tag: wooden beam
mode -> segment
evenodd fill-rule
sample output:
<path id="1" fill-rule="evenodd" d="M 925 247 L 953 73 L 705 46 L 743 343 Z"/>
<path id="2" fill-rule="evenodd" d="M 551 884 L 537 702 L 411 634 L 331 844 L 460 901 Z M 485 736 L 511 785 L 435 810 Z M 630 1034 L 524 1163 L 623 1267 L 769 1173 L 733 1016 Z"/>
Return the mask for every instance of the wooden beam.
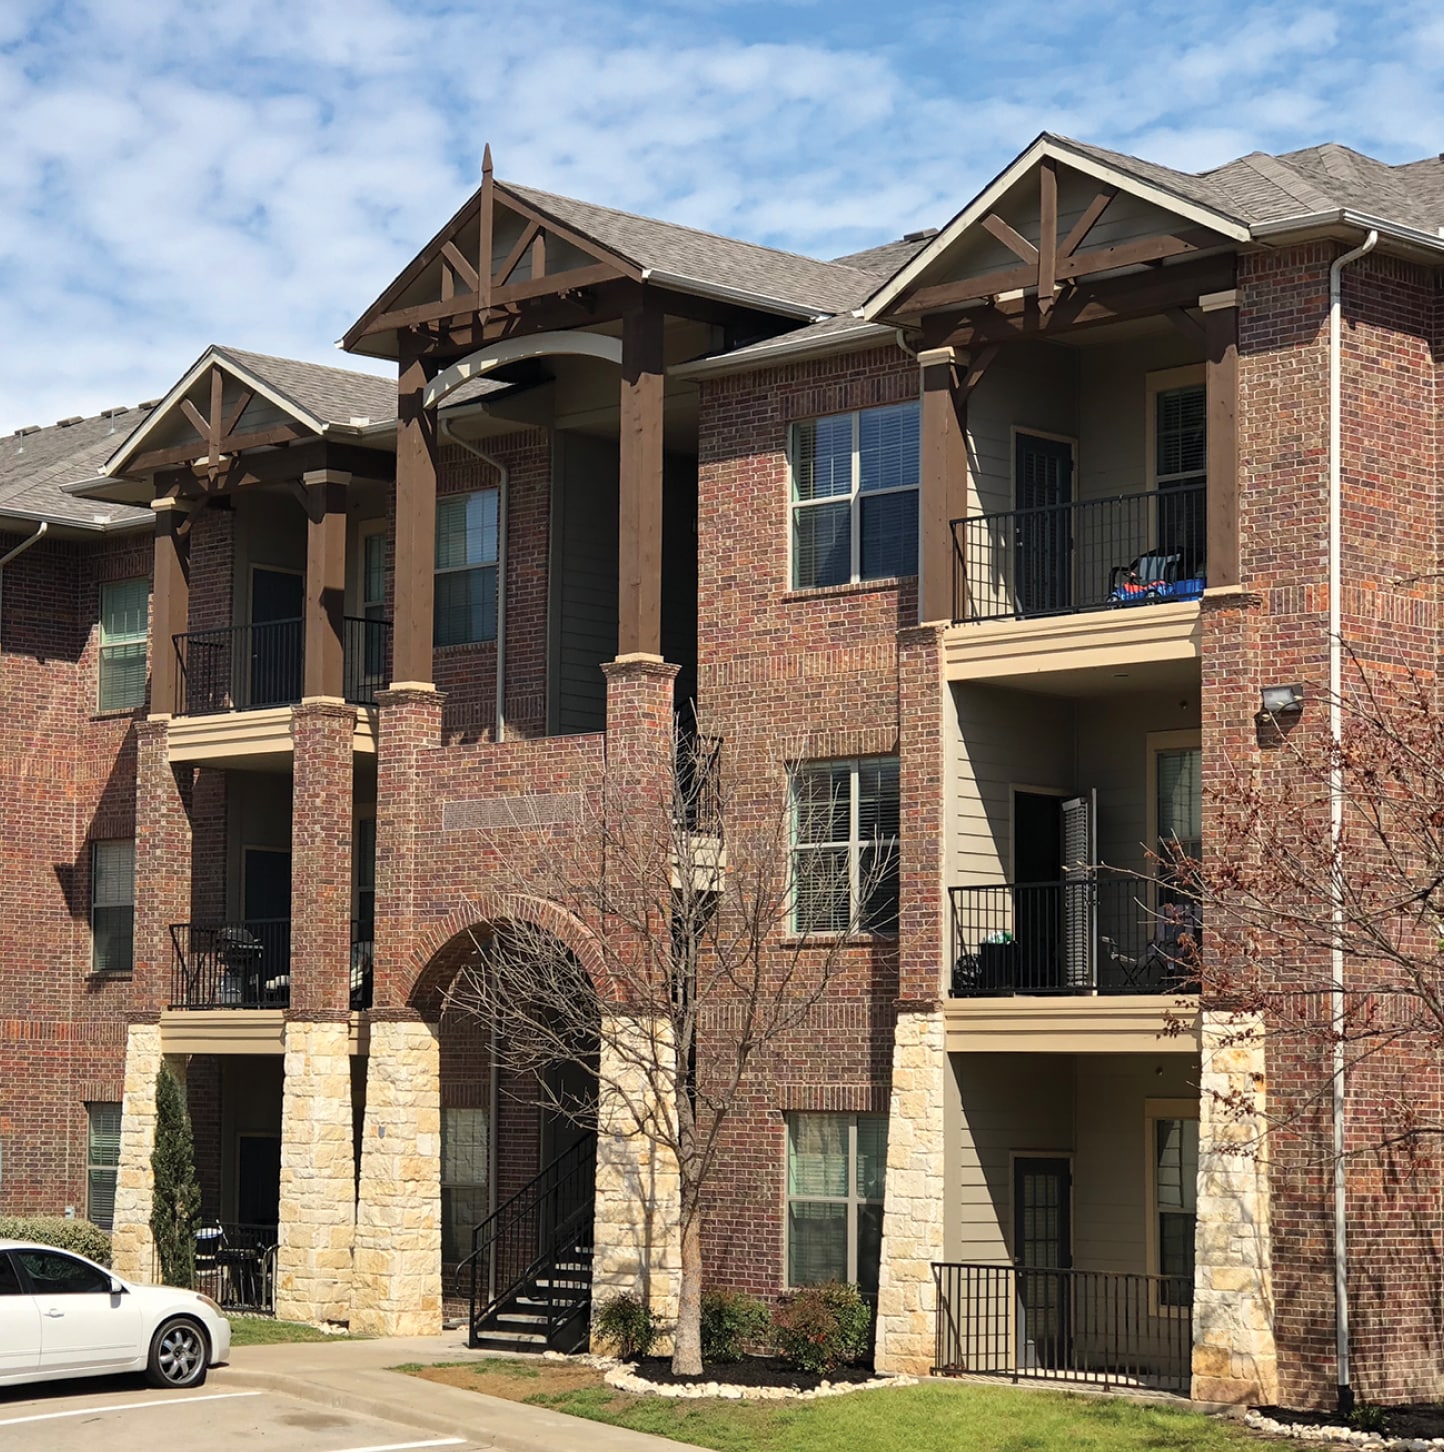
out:
<path id="1" fill-rule="evenodd" d="M 531 220 L 500 266 L 493 274 L 493 285 L 498 287 L 505 285 L 523 255 L 540 230 L 540 223 Z"/>
<path id="2" fill-rule="evenodd" d="M 435 411 L 423 407 L 423 391 L 433 371 L 422 357 L 404 353 L 399 365 L 396 487 L 393 679 L 398 682 L 433 683 L 433 630 L 437 463 L 437 436 Z"/>
<path id="3" fill-rule="evenodd" d="M 441 252 L 445 260 L 450 263 L 457 277 L 468 291 L 476 292 L 479 288 L 479 279 L 475 270 L 453 241 L 447 240 L 442 243 Z"/>
<path id="4" fill-rule="evenodd" d="M 1193 344 L 1200 347 L 1204 346 L 1206 341 L 1206 331 L 1202 323 L 1183 307 L 1167 308 L 1163 314 L 1179 334 Z"/>
<path id="5" fill-rule="evenodd" d="M 521 301 L 550 294 L 559 294 L 621 278 L 625 276 L 609 263 L 599 263 L 589 266 L 572 269 L 495 288 L 493 292 L 493 305 L 509 302 Z"/>
<path id="6" fill-rule="evenodd" d="M 1040 167 L 1040 235 L 1039 239 L 1037 285 L 1040 310 L 1045 314 L 1051 310 L 1057 279 L 1056 269 L 1058 189 L 1056 162 L 1052 157 L 1045 157 Z"/>
<path id="7" fill-rule="evenodd" d="M 189 467 L 157 472 L 152 480 L 158 495 L 219 501 L 242 489 L 259 485 L 274 485 L 301 478 L 307 473 L 330 468 L 348 473 L 356 480 L 366 479 L 387 482 L 395 478 L 395 456 L 390 452 L 352 444 L 329 443 L 318 438 L 285 449 L 240 457 L 223 477 L 220 488 L 208 490 Z"/>
<path id="8" fill-rule="evenodd" d="M 623 316 L 619 450 L 619 543 L 618 656 L 639 653 L 661 655 L 661 586 L 663 473 L 664 314 L 656 298 L 645 296 Z"/>
<path id="9" fill-rule="evenodd" d="M 481 194 L 479 204 L 479 237 L 476 287 L 472 290 L 478 297 L 480 310 L 488 309 L 492 303 L 493 242 L 495 194 L 492 155 L 489 143 L 484 147 Z"/>
<path id="10" fill-rule="evenodd" d="M 951 621 L 962 616 L 957 597 L 952 521 L 967 513 L 966 397 L 960 385 L 953 349 L 945 348 L 919 354 L 921 381 L 921 442 L 919 584 L 919 622 Z"/>
<path id="11" fill-rule="evenodd" d="M 183 527 L 190 506 L 182 501 L 159 499 L 154 502 L 155 528 L 151 616 L 151 686 L 150 709 L 153 714 L 179 713 L 183 703 L 179 695 L 179 669 L 174 636 L 186 634 L 189 626 L 189 533 Z"/>
<path id="12" fill-rule="evenodd" d="M 1036 266 L 1038 260 L 1039 250 L 1005 221 L 995 213 L 990 213 L 982 219 L 981 227 L 1026 263 Z"/>
<path id="13" fill-rule="evenodd" d="M 243 388 L 229 415 L 221 424 L 220 432 L 223 437 L 233 434 L 237 425 L 254 397 L 254 390 L 247 388 Z"/>
<path id="14" fill-rule="evenodd" d="M 1059 253 L 1060 258 L 1069 258 L 1076 252 L 1117 195 L 1117 187 L 1110 186 L 1099 192 L 1082 214 L 1060 246 Z"/>
<path id="15" fill-rule="evenodd" d="M 1238 533 L 1238 457 L 1237 412 L 1238 395 L 1237 306 L 1222 306 L 1203 312 L 1205 337 L 1206 439 L 1207 582 L 1210 587 L 1240 583 L 1240 557 Z"/>
<path id="16" fill-rule="evenodd" d="M 245 450 L 286 445 L 305 437 L 299 430 L 288 425 L 278 425 L 271 428 L 246 434 L 229 435 L 219 440 L 213 445 L 198 451 L 195 444 L 187 444 L 165 449 L 152 450 L 137 456 L 128 462 L 125 473 L 147 473 L 178 464 L 186 464 L 210 457 L 213 449 L 215 454 L 235 454 Z"/>
<path id="17" fill-rule="evenodd" d="M 303 476 L 308 514 L 304 617 L 304 697 L 344 698 L 344 609 L 346 562 L 346 517 L 349 474 L 323 469 Z"/>
<path id="18" fill-rule="evenodd" d="M 972 355 L 960 383 L 959 388 L 963 401 L 967 400 L 981 381 L 985 373 L 1001 350 L 1001 344 L 993 343 L 983 347 Z"/>
<path id="19" fill-rule="evenodd" d="M 1223 245 L 1225 241 L 1220 235 L 1205 228 L 1189 228 L 1174 233 L 1091 249 L 1059 261 L 1058 272 L 1060 280 L 1080 277 L 1127 266 L 1159 262 L 1175 257 Z"/>
<path id="20" fill-rule="evenodd" d="M 531 250 L 531 274 L 533 279 L 544 278 L 547 274 L 547 245 L 545 232 L 539 230 L 532 243 Z"/>

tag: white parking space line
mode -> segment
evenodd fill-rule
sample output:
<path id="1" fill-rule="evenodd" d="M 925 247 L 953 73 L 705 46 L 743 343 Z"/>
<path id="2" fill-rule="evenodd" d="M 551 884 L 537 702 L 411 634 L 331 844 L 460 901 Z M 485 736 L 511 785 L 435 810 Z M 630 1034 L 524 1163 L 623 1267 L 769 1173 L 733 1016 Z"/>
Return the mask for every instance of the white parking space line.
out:
<path id="1" fill-rule="evenodd" d="M 339 1449 L 339 1452 L 407 1452 L 407 1449 L 417 1449 L 463 1445 L 465 1439 L 456 1437 L 378 1445 L 357 1448 Z"/>
<path id="2" fill-rule="evenodd" d="M 0 1420 L 1 1427 L 83 1416 L 91 1416 L 159 1407 L 187 1407 L 199 1402 L 261 1396 L 261 1391 L 241 1391 L 228 1393 L 215 1393 L 189 1397 L 184 1396 L 167 1399 L 86 1407 Z M 409 1446 L 438 1445 L 441 1444 L 408 1444 Z"/>

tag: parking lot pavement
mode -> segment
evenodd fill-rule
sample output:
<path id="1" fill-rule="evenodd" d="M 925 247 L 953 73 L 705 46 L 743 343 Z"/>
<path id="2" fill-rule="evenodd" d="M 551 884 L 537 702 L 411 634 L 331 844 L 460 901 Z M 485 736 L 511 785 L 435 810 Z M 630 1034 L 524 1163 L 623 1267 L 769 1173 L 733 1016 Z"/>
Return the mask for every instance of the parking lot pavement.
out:
<path id="1" fill-rule="evenodd" d="M 103 1447 L 105 1452 L 153 1452 L 164 1447 L 201 1449 L 205 1452 L 236 1452 L 261 1446 L 268 1452 L 397 1452 L 435 1448 L 467 1452 L 487 1444 L 326 1407 L 273 1391 L 207 1386 L 194 1391 L 159 1392 L 145 1386 L 137 1377 L 112 1377 L 0 1390 L 0 1445 L 8 1452 L 62 1452 Z"/>

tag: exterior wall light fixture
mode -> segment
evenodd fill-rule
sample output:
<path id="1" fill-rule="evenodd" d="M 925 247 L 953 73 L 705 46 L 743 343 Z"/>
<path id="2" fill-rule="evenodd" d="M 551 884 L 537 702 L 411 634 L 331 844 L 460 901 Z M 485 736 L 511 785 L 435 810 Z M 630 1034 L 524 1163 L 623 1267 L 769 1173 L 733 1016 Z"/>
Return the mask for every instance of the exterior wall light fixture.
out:
<path id="1" fill-rule="evenodd" d="M 1301 712 L 1303 708 L 1304 688 L 1302 684 L 1264 686 L 1261 692 L 1262 714 L 1274 716 Z"/>

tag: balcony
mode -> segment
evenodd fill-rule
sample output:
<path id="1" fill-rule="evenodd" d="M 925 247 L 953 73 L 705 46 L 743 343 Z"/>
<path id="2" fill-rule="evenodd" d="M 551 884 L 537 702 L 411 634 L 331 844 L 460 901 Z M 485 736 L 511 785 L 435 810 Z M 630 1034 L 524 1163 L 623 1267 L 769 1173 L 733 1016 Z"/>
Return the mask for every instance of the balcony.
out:
<path id="1" fill-rule="evenodd" d="M 177 660 L 175 715 L 184 717 L 205 716 L 291 706 L 303 699 L 304 664 L 304 622 L 298 618 L 184 633 L 174 637 Z M 343 622 L 343 699 L 354 704 L 375 706 L 377 693 L 388 684 L 391 665 L 391 622 L 347 616 Z"/>
<path id="2" fill-rule="evenodd" d="M 1204 590 L 1206 538 L 1205 485 L 1198 484 L 970 516 L 954 521 L 954 623 L 1033 619 L 1197 600 Z"/>
<path id="3" fill-rule="evenodd" d="M 1075 996 L 1180 994 L 1197 991 L 1196 962 L 1200 937 L 1195 907 L 1185 902 L 1163 902 L 1151 907 L 1148 899 L 1163 892 L 1157 885 L 1130 874 L 1089 871 L 1052 882 L 951 888 L 953 942 L 950 997 L 985 998 L 1021 995 Z"/>
<path id="4" fill-rule="evenodd" d="M 268 919 L 217 923 L 172 924 L 173 964 L 170 1006 L 171 1010 L 286 1009 L 291 1001 L 291 919 Z M 372 1003 L 374 946 L 371 925 L 359 919 L 351 924 L 351 1010 L 368 1009 Z"/>

